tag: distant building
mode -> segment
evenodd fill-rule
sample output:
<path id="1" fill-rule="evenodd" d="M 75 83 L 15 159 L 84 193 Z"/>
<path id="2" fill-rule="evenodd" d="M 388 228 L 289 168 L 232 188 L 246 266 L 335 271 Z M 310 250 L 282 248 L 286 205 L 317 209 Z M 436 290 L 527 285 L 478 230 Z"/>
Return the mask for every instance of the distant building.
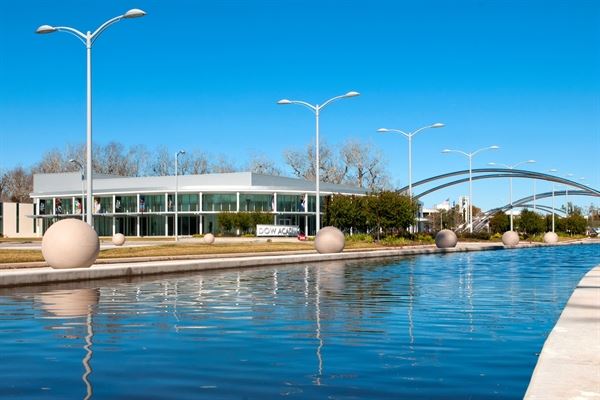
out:
<path id="1" fill-rule="evenodd" d="M 300 179 L 259 174 L 248 172 L 195 175 L 178 176 L 178 226 L 180 235 L 214 233 L 219 231 L 218 214 L 222 212 L 263 212 L 273 215 L 273 225 L 295 225 L 308 234 L 314 234 L 316 221 L 315 182 Z M 129 236 L 172 236 L 174 227 L 175 176 L 145 177 L 127 177 L 99 175 L 94 177 L 94 227 L 100 236 L 110 236 L 117 232 Z M 84 214 L 82 198 L 83 183 L 80 173 L 34 174 L 34 190 L 31 194 L 35 205 L 35 211 L 32 216 L 36 220 L 37 234 L 42 235 L 51 224 L 63 218 L 79 218 Z M 364 195 L 366 190 L 352 186 L 321 183 L 321 211 L 325 212 L 325 196 L 333 194 Z"/>
<path id="2" fill-rule="evenodd" d="M 36 236 L 36 226 L 32 219 L 27 217 L 34 214 L 34 205 L 25 203 L 3 202 L 0 205 L 0 237 L 10 237 L 14 238 L 23 237 L 32 237 Z"/>

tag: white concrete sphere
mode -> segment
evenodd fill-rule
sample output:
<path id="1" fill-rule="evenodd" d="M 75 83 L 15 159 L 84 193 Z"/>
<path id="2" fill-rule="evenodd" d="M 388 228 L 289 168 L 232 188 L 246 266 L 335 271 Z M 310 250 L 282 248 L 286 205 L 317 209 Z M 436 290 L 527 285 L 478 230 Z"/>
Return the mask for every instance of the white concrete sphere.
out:
<path id="1" fill-rule="evenodd" d="M 554 232 L 546 232 L 543 237 L 543 241 L 548 244 L 554 244 L 558 242 L 558 235 Z"/>
<path id="2" fill-rule="evenodd" d="M 126 239 L 124 235 L 121 233 L 116 233 L 112 238 L 112 243 L 116 246 L 121 246 L 125 243 Z"/>
<path id="3" fill-rule="evenodd" d="M 329 253 L 337 253 L 341 252 L 344 248 L 345 244 L 345 237 L 343 233 L 337 228 L 332 226 L 328 226 L 319 230 L 315 238 L 315 247 L 318 252 L 322 254 Z"/>
<path id="4" fill-rule="evenodd" d="M 42 253 L 45 260 L 51 267 L 57 269 L 80 268 L 86 268 L 91 266 L 95 261 L 99 253 L 100 249 L 99 239 L 97 234 L 91 226 L 79 219 L 70 218 L 59 221 L 50 226 L 43 237 L 42 244 Z"/>
<path id="5" fill-rule="evenodd" d="M 506 231 L 502 236 L 502 243 L 506 246 L 515 246 L 519 243 L 520 239 L 518 233 L 514 231 Z"/>
<path id="6" fill-rule="evenodd" d="M 437 248 L 452 248 L 456 246 L 458 239 L 455 233 L 451 230 L 447 229 L 443 229 L 436 234 L 435 241 Z"/>
<path id="7" fill-rule="evenodd" d="M 204 235 L 203 239 L 206 244 L 213 244 L 215 240 L 215 238 L 213 234 L 209 233 L 205 235 Z"/>

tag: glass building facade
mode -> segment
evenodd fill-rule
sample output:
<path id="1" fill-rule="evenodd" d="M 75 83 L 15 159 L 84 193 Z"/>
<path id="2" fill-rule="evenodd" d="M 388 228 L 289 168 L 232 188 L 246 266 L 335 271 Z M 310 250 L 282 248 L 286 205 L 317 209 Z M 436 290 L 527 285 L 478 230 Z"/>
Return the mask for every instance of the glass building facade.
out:
<path id="1" fill-rule="evenodd" d="M 292 178 L 275 177 L 248 173 L 241 173 L 180 176 L 177 199 L 178 235 L 190 235 L 223 232 L 219 224 L 219 214 L 225 212 L 266 213 L 272 224 L 283 225 L 297 225 L 301 231 L 310 235 L 315 233 L 315 206 L 314 183 Z M 94 227 L 100 236 L 111 236 L 116 233 L 122 233 L 127 236 L 174 236 L 175 202 L 174 177 L 138 177 L 134 178 L 104 177 L 94 181 L 94 198 L 93 203 Z M 42 174 L 42 179 L 47 175 L 51 177 L 39 193 L 34 182 L 35 225 L 37 234 L 41 235 L 55 222 L 64 218 L 82 218 L 85 204 L 81 197 L 81 183 L 79 174 Z M 361 189 L 322 184 L 321 201 L 321 211 L 325 210 L 325 197 L 334 193 L 361 195 L 365 193 Z M 61 175 L 72 180 L 70 188 L 62 188 L 55 175 Z M 207 180 L 205 187 L 196 181 Z M 190 186 L 195 186 L 197 190 L 190 190 Z"/>

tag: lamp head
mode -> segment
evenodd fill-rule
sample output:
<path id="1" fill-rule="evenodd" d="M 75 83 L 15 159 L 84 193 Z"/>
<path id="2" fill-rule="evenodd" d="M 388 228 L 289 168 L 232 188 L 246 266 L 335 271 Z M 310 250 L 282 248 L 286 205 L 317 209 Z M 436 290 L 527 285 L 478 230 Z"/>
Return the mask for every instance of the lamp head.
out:
<path id="1" fill-rule="evenodd" d="M 441 123 L 435 123 L 431 125 L 431 128 L 441 128 L 445 126 L 445 124 Z"/>
<path id="2" fill-rule="evenodd" d="M 527 163 L 536 163 L 536 160 L 527 160 Z"/>
<path id="3" fill-rule="evenodd" d="M 449 153 L 452 151 L 449 149 L 446 149 L 442 150 L 442 153 Z"/>
<path id="4" fill-rule="evenodd" d="M 36 29 L 35 33 L 40 34 L 45 34 L 52 33 L 58 30 L 54 27 L 49 25 L 41 25 Z"/>
<path id="5" fill-rule="evenodd" d="M 177 153 L 177 155 L 182 155 L 186 153 L 185 150 L 179 150 Z"/>
<path id="6" fill-rule="evenodd" d="M 135 9 L 133 9 L 128 10 L 124 15 L 123 13 L 123 18 L 129 19 L 133 18 L 137 18 L 145 16 L 146 14 L 147 13 L 142 10 L 133 8 Z"/>
<path id="7" fill-rule="evenodd" d="M 493 145 L 488 148 L 492 149 L 499 149 L 500 147 L 496 145 Z"/>
<path id="8" fill-rule="evenodd" d="M 488 165 L 492 166 L 496 166 L 497 164 L 494 162 L 489 162 Z"/>
<path id="9" fill-rule="evenodd" d="M 378 131 L 376 132 L 382 133 L 389 132 L 389 129 L 385 128 L 380 128 L 376 130 Z"/>
<path id="10" fill-rule="evenodd" d="M 349 91 L 351 92 L 347 92 L 343 97 L 355 97 L 360 95 L 360 93 L 355 91 Z"/>
<path id="11" fill-rule="evenodd" d="M 552 173 L 558 172 L 558 170 L 554 168 L 552 169 L 550 169 L 549 172 L 554 172 Z"/>
<path id="12" fill-rule="evenodd" d="M 277 104 L 284 105 L 293 103 L 290 100 L 286 99 L 282 99 L 277 102 Z"/>

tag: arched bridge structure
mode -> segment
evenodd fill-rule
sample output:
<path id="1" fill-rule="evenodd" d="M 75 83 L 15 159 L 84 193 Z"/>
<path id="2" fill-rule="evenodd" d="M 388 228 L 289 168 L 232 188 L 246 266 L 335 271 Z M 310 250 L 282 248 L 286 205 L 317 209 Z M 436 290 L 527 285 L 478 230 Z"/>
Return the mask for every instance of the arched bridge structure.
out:
<path id="1" fill-rule="evenodd" d="M 473 181 L 492 179 L 513 178 L 521 178 L 551 182 L 575 188 L 572 190 L 562 190 L 551 192 L 545 192 L 528 196 L 498 208 L 491 209 L 478 218 L 473 221 L 473 226 L 474 230 L 481 229 L 487 222 L 492 215 L 498 212 L 505 212 L 513 208 L 533 208 L 529 203 L 533 200 L 537 200 L 547 198 L 553 196 L 587 196 L 600 197 L 600 191 L 575 181 L 561 177 L 539 172 L 504 168 L 480 168 L 471 170 L 472 178 Z M 461 170 L 435 176 L 412 183 L 413 191 L 417 187 L 455 177 L 463 176 L 460 178 L 445 182 L 423 191 L 417 194 L 413 194 L 414 198 L 418 199 L 427 195 L 444 189 L 453 186 L 465 183 L 469 181 L 469 170 Z M 541 205 L 536 205 L 536 208 L 549 213 L 553 212 L 552 207 Z M 402 192 L 408 192 L 408 186 L 399 189 Z M 555 213 L 565 213 L 560 210 L 553 209 Z"/>

